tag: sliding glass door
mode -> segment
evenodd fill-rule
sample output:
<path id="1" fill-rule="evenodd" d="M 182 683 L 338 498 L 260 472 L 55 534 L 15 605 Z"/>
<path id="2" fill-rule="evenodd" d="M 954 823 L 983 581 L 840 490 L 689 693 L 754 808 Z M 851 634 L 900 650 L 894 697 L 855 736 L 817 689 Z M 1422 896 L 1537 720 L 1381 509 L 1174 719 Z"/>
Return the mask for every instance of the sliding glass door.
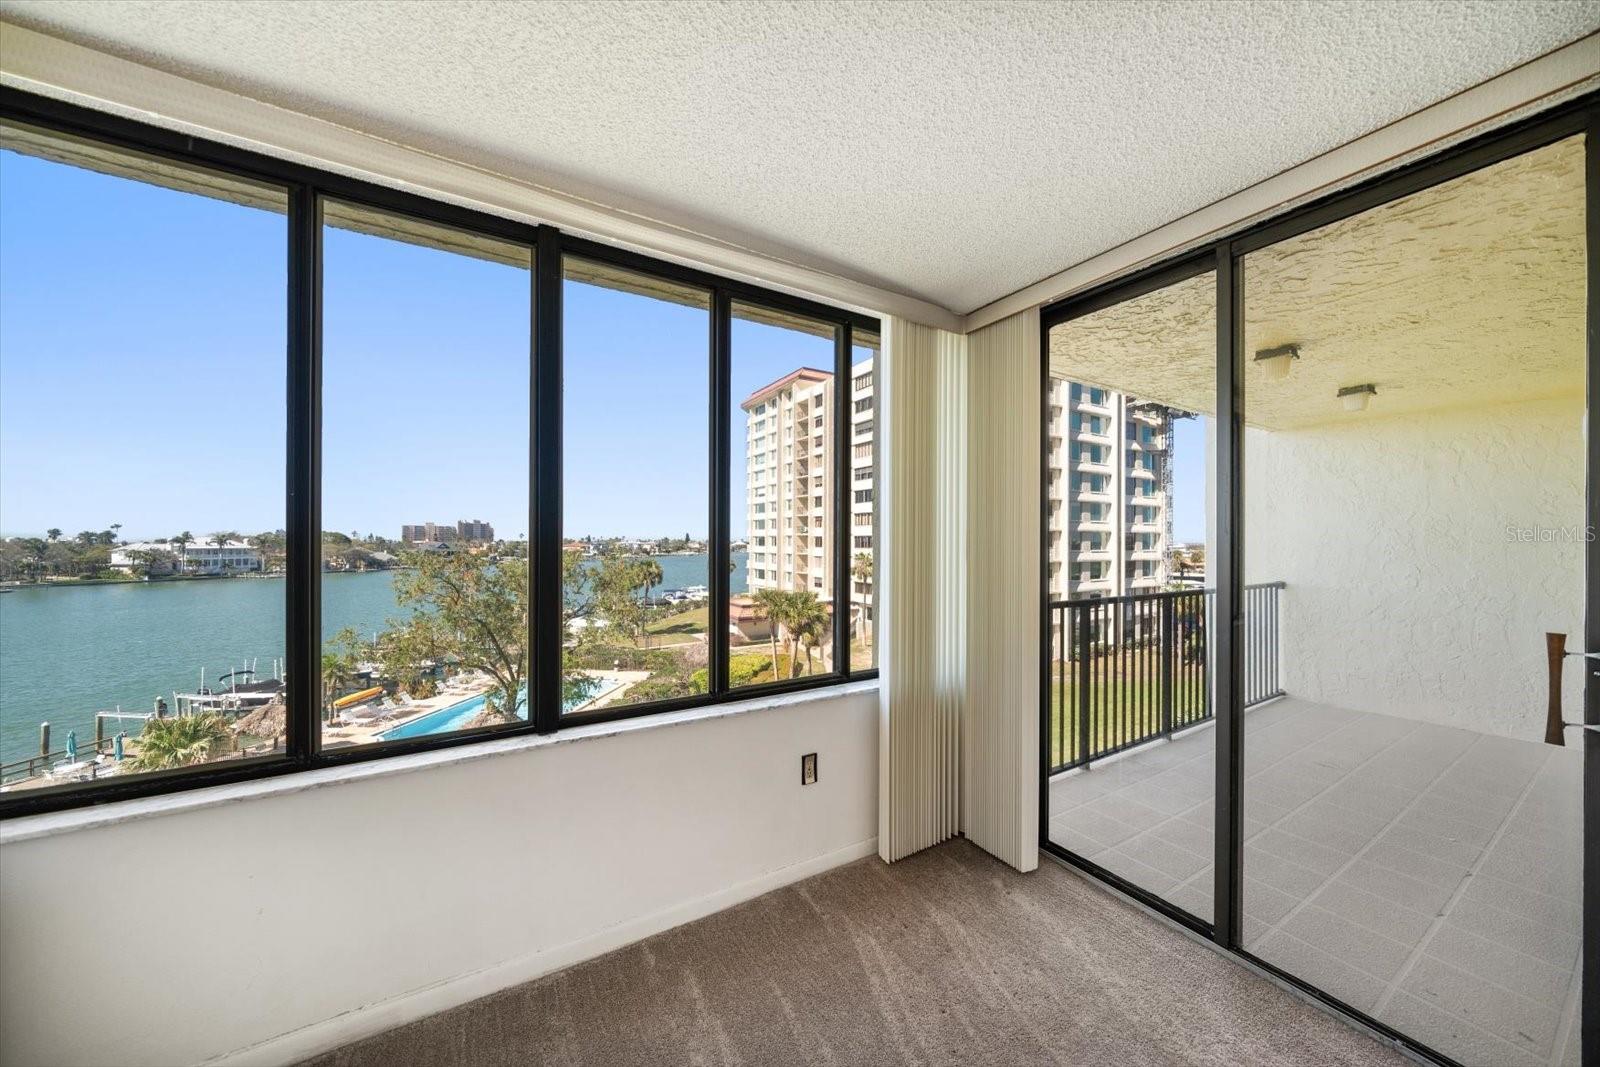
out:
<path id="1" fill-rule="evenodd" d="M 1596 308 L 1594 118 L 1581 103 L 1044 310 L 1045 390 L 1041 454 L 1044 561 L 1044 848 L 1428 1057 L 1461 1064 L 1579 1064 L 1600 1039 L 1594 938 L 1583 921 L 1600 903 L 1600 787 L 1600 716 L 1600 559 L 1591 410 L 1596 405 Z"/>
<path id="2" fill-rule="evenodd" d="M 1049 632 L 1048 839 L 1108 873 L 1207 923 L 1212 911 L 1215 738 L 1211 622 L 1215 609 L 1207 457 L 1214 448 L 1215 273 L 1179 268 L 1184 277 L 1056 323 L 1047 332 L 1045 483 Z"/>

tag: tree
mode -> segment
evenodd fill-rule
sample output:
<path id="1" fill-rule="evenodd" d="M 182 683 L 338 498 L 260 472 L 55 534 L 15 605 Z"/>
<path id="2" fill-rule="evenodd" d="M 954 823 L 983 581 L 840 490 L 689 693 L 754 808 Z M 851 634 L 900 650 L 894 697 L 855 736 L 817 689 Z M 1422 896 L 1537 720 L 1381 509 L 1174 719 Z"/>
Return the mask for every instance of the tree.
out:
<path id="1" fill-rule="evenodd" d="M 467 553 L 411 553 L 406 561 L 410 568 L 394 580 L 397 604 L 415 609 L 407 620 L 386 632 L 380 640 L 376 651 L 386 673 L 396 678 L 415 673 L 419 663 L 429 660 L 484 672 L 495 682 L 485 709 L 505 723 L 516 720 L 528 667 L 528 567 L 524 560 L 493 561 Z"/>
<path id="2" fill-rule="evenodd" d="M 324 706 L 331 714 L 331 706 L 341 690 L 349 685 L 364 654 L 368 652 L 353 627 L 347 627 L 334 635 L 325 646 L 321 659 L 321 674 Z"/>
<path id="3" fill-rule="evenodd" d="M 235 531 L 220 531 L 212 534 L 209 540 L 212 545 L 220 548 L 231 542 L 239 541 L 241 535 Z"/>
<path id="4" fill-rule="evenodd" d="M 185 530 L 170 539 L 170 543 L 178 545 L 178 555 L 183 566 L 187 567 L 188 563 L 186 549 L 188 544 L 194 543 L 194 538 L 191 532 Z"/>
<path id="5" fill-rule="evenodd" d="M 599 567 L 589 569 L 585 575 L 592 597 L 594 609 L 607 621 L 608 625 L 644 643 L 648 617 L 639 595 L 641 590 L 647 589 L 651 575 L 649 568 L 653 568 L 655 580 L 660 581 L 660 566 L 652 561 L 632 559 L 621 553 L 614 552 L 602 557 Z"/>
<path id="6" fill-rule="evenodd" d="M 122 528 L 122 524 L 118 523 L 112 523 L 109 528 L 112 533 L 114 538 L 120 534 L 120 529 Z"/>
<path id="7" fill-rule="evenodd" d="M 215 711 L 196 714 L 147 720 L 138 738 L 138 752 L 127 760 L 126 766 L 135 771 L 150 771 L 189 766 L 206 762 L 222 752 L 231 736 L 225 717 Z"/>
<path id="8" fill-rule="evenodd" d="M 51 528 L 47 530 L 47 538 L 49 542 L 53 543 L 60 540 L 63 531 L 59 528 Z"/>
<path id="9" fill-rule="evenodd" d="M 752 598 L 769 623 L 769 639 L 771 644 L 772 676 L 775 681 L 778 677 L 779 665 L 777 645 L 779 625 L 788 615 L 791 593 L 775 588 L 765 588 L 755 591 Z"/>
<path id="10" fill-rule="evenodd" d="M 799 677 L 799 654 L 802 641 L 809 635 L 815 635 L 815 642 L 819 642 L 830 618 L 828 610 L 813 593 L 805 589 L 789 593 L 786 615 L 782 621 L 790 642 L 791 651 L 790 678 Z"/>
<path id="11" fill-rule="evenodd" d="M 865 552 L 857 552 L 853 558 L 852 565 L 852 575 L 855 580 L 863 584 L 870 583 L 873 577 L 873 556 Z M 871 639 L 871 627 L 866 625 L 865 612 L 861 612 L 857 617 L 862 638 L 869 643 Z"/>
<path id="12" fill-rule="evenodd" d="M 85 530 L 80 532 L 75 536 L 75 541 L 82 547 L 86 548 L 91 546 L 97 542 L 97 534 L 93 531 Z"/>
<path id="13" fill-rule="evenodd" d="M 635 573 L 643 588 L 644 600 L 648 604 L 650 597 L 651 590 L 662 583 L 664 579 L 663 571 L 659 563 L 652 559 L 638 560 L 633 565 Z M 641 625 L 641 634 L 646 644 L 648 644 L 648 632 Z"/>

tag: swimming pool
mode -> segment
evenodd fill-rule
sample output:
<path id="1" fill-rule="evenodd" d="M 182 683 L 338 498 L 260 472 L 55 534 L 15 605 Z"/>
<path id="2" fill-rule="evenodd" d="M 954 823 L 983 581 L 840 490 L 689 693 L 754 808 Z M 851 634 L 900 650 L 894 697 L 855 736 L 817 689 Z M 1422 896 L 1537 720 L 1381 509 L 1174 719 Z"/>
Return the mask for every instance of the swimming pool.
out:
<path id="1" fill-rule="evenodd" d="M 486 694 L 481 694 L 463 701 L 437 710 L 377 735 L 379 740 L 394 740 L 449 732 L 461 729 L 482 711 L 486 702 Z M 599 699 L 620 687 L 623 683 L 614 679 L 597 679 L 598 686 L 578 703 L 585 703 Z M 525 686 L 519 694 L 517 713 L 519 719 L 528 718 Z"/>

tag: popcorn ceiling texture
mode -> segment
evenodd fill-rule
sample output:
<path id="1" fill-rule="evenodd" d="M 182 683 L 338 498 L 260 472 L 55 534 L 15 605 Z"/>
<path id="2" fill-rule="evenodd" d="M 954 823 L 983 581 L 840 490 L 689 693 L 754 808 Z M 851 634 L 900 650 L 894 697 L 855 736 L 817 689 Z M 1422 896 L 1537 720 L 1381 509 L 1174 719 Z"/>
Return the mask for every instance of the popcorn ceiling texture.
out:
<path id="1" fill-rule="evenodd" d="M 1286 381 L 1271 381 L 1250 361 L 1246 373 L 1247 424 L 1282 429 L 1553 396 L 1578 398 L 1584 386 L 1585 294 L 1583 139 L 1574 137 L 1255 252 L 1245 259 L 1246 360 L 1258 350 L 1294 343 L 1302 350 Z M 1051 331 L 1050 358 L 1054 375 L 1115 388 L 1192 411 L 1214 411 L 1215 277 L 1209 273 L 1063 324 Z M 1367 415 L 1345 413 L 1336 398 L 1339 387 L 1372 382 L 1379 390 Z"/>
<path id="2" fill-rule="evenodd" d="M 708 0 L 518 4 L 83 2 L 0 1 L 4 18 L 170 72 L 872 284 L 965 312 L 1600 28 L 1600 1 L 1350 3 L 715 3 Z"/>

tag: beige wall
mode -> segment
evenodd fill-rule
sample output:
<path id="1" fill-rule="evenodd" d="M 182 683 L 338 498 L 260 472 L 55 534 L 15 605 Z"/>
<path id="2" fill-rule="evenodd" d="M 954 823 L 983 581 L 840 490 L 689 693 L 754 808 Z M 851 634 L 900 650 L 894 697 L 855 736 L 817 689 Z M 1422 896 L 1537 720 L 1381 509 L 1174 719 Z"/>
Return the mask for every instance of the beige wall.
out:
<path id="1" fill-rule="evenodd" d="M 1317 429 L 1274 432 L 1251 429 L 1246 434 L 1246 581 L 1283 580 L 1282 678 L 1290 696 L 1536 741 L 1543 737 L 1546 690 L 1544 631 L 1567 631 L 1576 649 L 1582 622 L 1583 545 L 1580 540 L 1520 541 L 1517 530 L 1579 530 L 1584 507 L 1581 399 L 1573 397 L 1384 417 L 1375 409 Z M 1578 713 L 1578 672 L 1569 666 L 1567 707 Z"/>

